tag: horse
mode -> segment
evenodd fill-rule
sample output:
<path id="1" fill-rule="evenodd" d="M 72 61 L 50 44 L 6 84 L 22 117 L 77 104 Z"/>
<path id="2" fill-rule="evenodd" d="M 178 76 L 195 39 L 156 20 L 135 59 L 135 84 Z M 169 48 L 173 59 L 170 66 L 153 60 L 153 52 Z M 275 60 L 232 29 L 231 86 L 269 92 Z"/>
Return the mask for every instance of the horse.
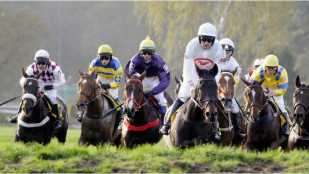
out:
<path id="1" fill-rule="evenodd" d="M 295 123 L 296 123 L 293 127 L 289 136 L 287 146 L 287 150 L 291 150 L 295 148 L 309 149 L 309 85 L 300 82 L 300 79 L 298 75 L 295 82 L 295 87 L 296 89 L 293 96 L 294 113 Z"/>
<path id="2" fill-rule="evenodd" d="M 220 76 L 218 84 L 218 97 L 221 102 L 218 106 L 218 111 L 219 109 L 218 115 L 219 129 L 221 132 L 221 144 L 224 145 L 229 145 L 233 143 L 240 143 L 235 140 L 235 135 L 234 128 L 232 122 L 233 119 L 231 114 L 232 108 L 232 101 L 234 96 L 235 86 L 234 88 L 235 83 L 234 76 L 237 72 L 237 68 L 236 67 L 233 71 L 223 70 L 221 70 Z M 245 125 L 244 119 L 242 119 L 242 126 L 244 129 Z"/>
<path id="3" fill-rule="evenodd" d="M 94 77 L 95 71 L 91 72 L 91 74 L 84 74 L 79 68 L 78 71 L 80 78 L 77 84 L 78 88 L 77 94 L 78 96 L 76 104 L 78 111 L 85 111 L 84 114 L 81 125 L 81 135 L 77 143 L 81 146 L 86 145 L 86 146 L 90 145 L 99 146 L 107 143 L 110 145 L 115 145 L 118 147 L 122 145 L 120 140 L 121 136 L 121 132 L 117 129 L 113 136 L 114 127 L 118 127 L 115 122 L 116 120 L 116 112 L 112 112 L 109 114 L 105 113 L 109 111 L 114 108 L 106 96 L 102 94 L 102 92 Z"/>
<path id="4" fill-rule="evenodd" d="M 131 76 L 126 72 L 127 83 L 126 81 L 123 97 L 125 105 L 125 118 L 123 123 L 122 134 L 122 141 L 125 147 L 129 148 L 133 148 L 139 145 L 148 143 L 149 144 L 154 144 L 160 141 L 163 135 L 159 133 L 159 129 L 162 125 L 163 121 L 161 113 L 155 108 L 152 99 L 153 98 L 147 99 L 144 96 L 143 86 L 142 82 L 146 75 L 146 71 L 141 74 L 135 74 Z"/>
<path id="5" fill-rule="evenodd" d="M 254 150 L 263 151 L 269 148 L 273 149 L 277 149 L 280 144 L 280 126 L 281 122 L 280 117 L 275 111 L 272 106 L 270 102 L 266 97 L 263 90 L 262 86 L 261 86 L 264 81 L 264 79 L 259 82 L 258 81 L 254 81 L 251 83 L 246 80 L 242 78 L 242 80 L 246 86 L 245 89 L 244 94 L 245 110 L 251 109 L 250 116 L 248 125 L 247 130 L 247 140 L 244 146 L 246 151 L 250 150 Z"/>
<path id="6" fill-rule="evenodd" d="M 68 119 L 67 106 L 61 98 L 57 97 L 57 100 L 61 106 L 61 112 L 59 112 L 63 119 L 61 120 L 62 128 L 59 130 L 53 130 L 53 126 L 54 122 L 49 116 L 51 113 L 51 108 L 49 108 L 47 102 L 46 104 L 43 97 L 44 93 L 41 94 L 38 80 L 41 74 L 33 75 L 28 75 L 22 67 L 22 74 L 25 79 L 23 83 L 22 90 L 22 107 L 21 111 L 18 116 L 17 126 L 15 135 L 14 142 L 18 142 L 21 141 L 25 143 L 30 142 L 37 142 L 41 144 L 46 145 L 50 143 L 52 137 L 56 137 L 60 143 L 65 143 L 66 139 L 67 132 L 68 126 Z"/>
<path id="7" fill-rule="evenodd" d="M 217 111 L 216 106 L 218 101 L 217 94 L 217 85 L 215 77 L 218 72 L 218 68 L 216 64 L 211 70 L 201 69 L 195 64 L 198 76 L 199 76 L 197 84 L 192 95 L 183 105 L 178 111 L 171 125 L 170 135 L 163 135 L 164 143 L 171 149 L 175 147 L 180 148 L 184 148 L 206 143 L 211 140 L 211 134 L 213 130 L 212 125 L 210 121 L 214 121 L 217 116 Z M 167 115 L 170 110 L 168 110 L 166 114 Z"/>

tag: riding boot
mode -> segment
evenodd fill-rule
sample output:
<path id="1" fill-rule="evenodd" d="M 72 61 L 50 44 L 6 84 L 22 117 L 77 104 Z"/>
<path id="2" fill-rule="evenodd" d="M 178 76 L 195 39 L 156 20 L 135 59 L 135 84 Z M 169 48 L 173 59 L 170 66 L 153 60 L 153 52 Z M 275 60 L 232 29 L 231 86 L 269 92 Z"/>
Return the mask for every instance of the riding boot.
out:
<path id="1" fill-rule="evenodd" d="M 79 112 L 76 117 L 77 121 L 81 123 L 82 121 L 83 116 L 84 112 L 84 111 L 80 112 Z"/>
<path id="2" fill-rule="evenodd" d="M 212 121 L 213 130 L 211 134 L 211 138 L 214 142 L 218 143 L 221 142 L 221 137 L 218 133 L 218 126 L 217 117 L 215 117 L 213 123 Z"/>
<path id="3" fill-rule="evenodd" d="M 171 118 L 172 116 L 176 111 L 179 107 L 183 105 L 183 102 L 179 99 L 178 99 L 173 103 L 172 108 L 172 109 L 167 117 L 167 119 L 165 123 L 165 125 L 164 123 L 160 129 L 160 133 L 164 134 L 162 135 L 167 135 L 169 134 L 169 130 L 171 126 Z"/>
<path id="4" fill-rule="evenodd" d="M 19 106 L 18 113 L 15 115 L 11 115 L 9 119 L 9 122 L 12 123 L 17 123 L 17 119 L 19 114 L 21 111 L 23 102 L 21 101 Z"/>
<path id="5" fill-rule="evenodd" d="M 246 134 L 243 131 L 241 127 L 241 119 L 239 113 L 232 113 L 234 127 L 235 133 L 236 138 L 240 140 L 242 140 L 246 138 Z"/>
<path id="6" fill-rule="evenodd" d="M 53 127 L 55 129 L 53 130 L 58 130 L 62 128 L 61 123 L 59 119 L 59 115 L 58 108 L 57 104 L 53 104 L 52 107 L 52 112 L 56 115 Z"/>
<path id="7" fill-rule="evenodd" d="M 289 120 L 287 116 L 287 113 L 283 113 L 283 116 L 286 121 L 283 125 L 282 128 L 282 134 L 286 137 L 288 137 L 290 133 L 289 122 Z"/>
<path id="8" fill-rule="evenodd" d="M 159 106 L 159 107 L 161 114 L 159 117 L 160 120 L 163 121 L 164 121 L 164 117 L 166 112 L 166 107 L 167 109 L 166 105 L 162 105 L 164 106 Z"/>

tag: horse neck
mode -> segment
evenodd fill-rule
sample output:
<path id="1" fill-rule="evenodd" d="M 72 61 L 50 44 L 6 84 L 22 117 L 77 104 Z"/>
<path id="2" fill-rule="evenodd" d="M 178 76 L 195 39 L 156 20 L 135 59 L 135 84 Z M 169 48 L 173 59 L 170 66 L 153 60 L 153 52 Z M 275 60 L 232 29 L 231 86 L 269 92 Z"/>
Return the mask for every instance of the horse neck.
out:
<path id="1" fill-rule="evenodd" d="M 103 114 L 104 107 L 105 101 L 107 99 L 104 99 L 104 95 L 100 95 L 102 96 L 98 97 L 92 102 L 88 105 L 87 109 L 87 113 L 90 115 L 97 115 L 99 116 Z M 98 95 L 100 94 L 96 94 L 96 96 Z"/>
<path id="2" fill-rule="evenodd" d="M 33 107 L 32 112 L 30 115 L 31 116 L 24 116 L 25 121 L 38 122 L 42 121 L 47 115 L 46 109 L 47 109 L 43 101 L 41 100 L 39 100 L 37 104 Z"/>
<path id="3" fill-rule="evenodd" d="M 144 98 L 141 103 L 143 103 L 145 103 L 141 108 L 137 111 L 135 113 L 135 117 L 134 117 L 135 119 L 131 122 L 137 125 L 146 124 L 148 122 L 148 118 L 151 114 L 154 108 L 152 109 L 149 102 L 150 101 L 146 102 L 146 104 L 145 102 L 145 98 Z"/>
<path id="4" fill-rule="evenodd" d="M 204 117 L 203 113 L 203 110 L 198 106 L 196 104 L 191 98 L 189 102 L 188 101 L 188 106 L 186 108 L 186 112 L 187 110 L 186 115 L 185 113 L 187 119 L 194 121 L 202 120 L 206 118 Z"/>

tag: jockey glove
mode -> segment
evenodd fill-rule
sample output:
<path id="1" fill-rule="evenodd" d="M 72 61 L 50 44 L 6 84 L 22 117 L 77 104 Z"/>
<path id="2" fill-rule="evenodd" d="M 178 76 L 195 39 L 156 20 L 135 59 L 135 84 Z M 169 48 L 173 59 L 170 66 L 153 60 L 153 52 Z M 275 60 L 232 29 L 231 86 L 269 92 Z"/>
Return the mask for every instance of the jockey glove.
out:
<path id="1" fill-rule="evenodd" d="M 150 97 L 155 95 L 154 91 L 152 90 L 150 91 L 149 91 L 146 93 L 144 95 L 146 99 L 150 98 Z"/>
<path id="2" fill-rule="evenodd" d="M 108 84 L 101 84 L 101 87 L 104 89 L 110 89 L 112 87 Z"/>
<path id="3" fill-rule="evenodd" d="M 54 89 L 54 86 L 52 85 L 45 85 L 44 88 L 46 90 L 50 90 Z"/>

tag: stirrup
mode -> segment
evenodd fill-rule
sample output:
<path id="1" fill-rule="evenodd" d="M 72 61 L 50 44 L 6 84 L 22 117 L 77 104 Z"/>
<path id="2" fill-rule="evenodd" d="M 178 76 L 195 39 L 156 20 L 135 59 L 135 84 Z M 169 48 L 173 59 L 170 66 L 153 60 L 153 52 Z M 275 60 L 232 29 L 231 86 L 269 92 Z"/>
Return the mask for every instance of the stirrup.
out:
<path id="1" fill-rule="evenodd" d="M 59 120 L 55 120 L 54 123 L 53 128 L 54 130 L 58 130 L 62 128 L 61 123 Z"/>
<path id="2" fill-rule="evenodd" d="M 287 137 L 289 136 L 290 132 L 290 130 L 287 124 L 285 124 L 284 126 L 283 124 L 282 130 L 282 134 Z"/>
<path id="3" fill-rule="evenodd" d="M 82 122 L 83 114 L 81 113 L 76 116 L 77 121 L 81 123 Z"/>
<path id="4" fill-rule="evenodd" d="M 217 143 L 221 142 L 221 137 L 218 133 L 217 131 L 213 131 L 211 134 L 211 138 L 215 141 L 213 142 L 217 142 Z"/>

